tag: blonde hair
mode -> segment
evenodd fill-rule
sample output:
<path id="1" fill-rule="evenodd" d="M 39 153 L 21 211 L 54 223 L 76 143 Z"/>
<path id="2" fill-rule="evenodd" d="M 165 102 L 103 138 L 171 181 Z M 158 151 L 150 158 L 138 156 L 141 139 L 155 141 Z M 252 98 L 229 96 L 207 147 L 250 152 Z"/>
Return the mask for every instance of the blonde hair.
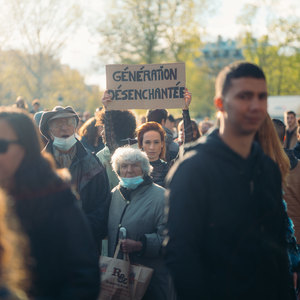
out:
<path id="1" fill-rule="evenodd" d="M 290 163 L 289 159 L 284 150 L 272 121 L 268 113 L 267 116 L 259 129 L 257 133 L 257 137 L 260 144 L 265 154 L 269 156 L 272 160 L 278 164 L 281 173 L 283 185 L 285 185 L 290 168 Z"/>

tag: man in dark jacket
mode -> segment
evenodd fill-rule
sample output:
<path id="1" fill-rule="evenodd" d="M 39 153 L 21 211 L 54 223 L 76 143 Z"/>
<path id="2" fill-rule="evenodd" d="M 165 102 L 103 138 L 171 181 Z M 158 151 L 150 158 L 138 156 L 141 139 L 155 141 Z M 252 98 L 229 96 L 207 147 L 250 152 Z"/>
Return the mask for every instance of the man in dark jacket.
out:
<path id="1" fill-rule="evenodd" d="M 254 141 L 254 136 L 264 120 L 267 112 L 267 85 L 263 71 L 254 64 L 238 62 L 227 67 L 217 77 L 215 105 L 221 113 L 220 128 L 190 147 L 182 159 L 174 167 L 170 173 L 168 196 L 169 203 L 168 234 L 166 250 L 166 263 L 172 274 L 179 299 L 195 299 L 262 300 L 271 299 L 286 300 L 295 299 L 292 277 L 289 268 L 286 237 L 287 218 L 282 199 L 280 171 L 275 163 L 263 153 L 262 149 Z"/>
<path id="2" fill-rule="evenodd" d="M 42 115 L 40 126 L 40 131 L 48 140 L 45 150 L 53 155 L 58 167 L 64 168 L 68 168 L 72 177 L 72 182 L 75 186 L 82 208 L 88 218 L 95 240 L 99 247 L 102 239 L 107 235 L 107 226 L 108 212 L 110 201 L 110 193 L 107 176 L 105 170 L 99 161 L 94 155 L 87 151 L 75 136 L 75 132 L 79 119 L 72 107 L 65 107 L 57 106 L 52 111 L 46 112 Z"/>

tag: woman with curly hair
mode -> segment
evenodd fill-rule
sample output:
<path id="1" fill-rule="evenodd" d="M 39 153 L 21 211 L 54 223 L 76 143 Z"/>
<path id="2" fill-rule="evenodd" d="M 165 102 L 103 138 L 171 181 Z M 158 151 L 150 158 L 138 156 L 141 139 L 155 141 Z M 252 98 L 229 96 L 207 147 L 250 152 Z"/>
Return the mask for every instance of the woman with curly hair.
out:
<path id="1" fill-rule="evenodd" d="M 165 137 L 165 132 L 163 128 L 159 123 L 155 122 L 146 122 L 136 129 L 137 134 L 138 144 L 140 149 L 144 151 L 147 155 L 151 165 L 153 168 L 151 175 L 153 182 L 161 186 L 164 186 L 164 181 L 167 174 L 169 170 L 169 166 L 165 159 L 166 148 Z"/>
<path id="2" fill-rule="evenodd" d="M 103 131 L 103 126 L 96 126 L 96 121 L 95 117 L 92 117 L 87 120 L 80 128 L 78 132 L 79 136 L 80 136 L 80 140 L 84 147 L 92 152 L 96 153 L 104 148 L 104 146 L 101 135 L 102 129 Z"/>

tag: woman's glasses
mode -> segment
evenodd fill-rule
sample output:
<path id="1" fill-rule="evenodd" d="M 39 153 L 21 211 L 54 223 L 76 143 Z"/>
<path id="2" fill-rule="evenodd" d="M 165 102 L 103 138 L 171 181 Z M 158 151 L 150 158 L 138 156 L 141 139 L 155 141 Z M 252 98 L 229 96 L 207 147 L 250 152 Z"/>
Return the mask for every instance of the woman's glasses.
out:
<path id="1" fill-rule="evenodd" d="M 2 153 L 2 154 L 7 152 L 8 149 L 10 144 L 19 144 L 19 141 L 17 140 L 10 140 L 0 139 L 0 153 Z"/>

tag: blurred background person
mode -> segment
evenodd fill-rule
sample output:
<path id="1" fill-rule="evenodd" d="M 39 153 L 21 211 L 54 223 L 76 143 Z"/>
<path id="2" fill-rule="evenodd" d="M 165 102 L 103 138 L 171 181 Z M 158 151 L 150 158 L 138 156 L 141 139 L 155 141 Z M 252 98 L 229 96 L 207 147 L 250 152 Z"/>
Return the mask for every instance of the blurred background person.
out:
<path id="1" fill-rule="evenodd" d="M 40 107 L 41 107 L 39 99 L 34 99 L 32 102 L 32 110 L 30 111 L 31 115 L 32 113 L 33 115 L 41 110 Z"/>
<path id="2" fill-rule="evenodd" d="M 165 141 L 165 137 L 166 133 L 160 124 L 156 122 L 147 122 L 142 125 L 136 129 L 137 134 L 138 146 L 142 150 L 146 153 L 151 165 L 153 168 L 151 175 L 153 182 L 161 186 L 165 186 L 165 178 L 169 170 L 169 166 L 165 159 L 166 146 Z"/>
<path id="3" fill-rule="evenodd" d="M 177 132 L 178 130 L 178 136 L 177 141 L 179 145 L 182 145 L 188 142 L 185 139 L 185 133 L 184 124 L 184 120 L 183 120 L 179 122 Z M 195 141 L 202 136 L 200 134 L 199 132 L 197 123 L 195 120 L 191 120 L 189 121 L 190 123 L 192 128 L 191 133 L 192 131 L 192 134 L 189 140 L 189 142 Z"/>
<path id="4" fill-rule="evenodd" d="M 175 126 L 175 120 L 172 114 L 169 114 L 166 121 L 165 126 L 167 128 L 173 133 L 173 139 L 175 138 L 177 134 L 176 130 L 177 130 Z"/>
<path id="5" fill-rule="evenodd" d="M 80 128 L 78 132 L 78 133 L 80 137 L 80 140 L 84 147 L 90 151 L 93 152 L 97 153 L 98 152 L 104 148 L 104 143 L 103 143 L 101 134 L 103 129 L 103 126 L 96 126 L 96 121 L 95 117 L 88 119 Z"/>
<path id="6" fill-rule="evenodd" d="M 34 299 L 94 299 L 98 298 L 100 277 L 98 263 L 98 255 L 89 225 L 70 186 L 70 175 L 66 169 L 57 171 L 53 160 L 50 155 L 45 152 L 41 153 L 41 145 L 37 128 L 28 114 L 16 108 L 9 108 L 1 107 L 0 112 L 0 185 L 10 196 L 14 205 L 14 210 L 23 230 L 29 240 L 30 254 L 34 261 L 31 269 L 32 283 L 29 296 Z"/>
<path id="7" fill-rule="evenodd" d="M 97 153 L 97 157 L 105 168 L 109 180 L 110 190 L 112 190 L 119 183 L 119 179 L 116 174 L 112 169 L 111 162 L 111 157 L 116 149 L 125 145 L 129 145 L 133 147 L 137 148 L 137 142 L 135 138 L 136 122 L 136 117 L 131 111 L 127 110 L 107 110 L 108 105 L 112 101 L 110 96 L 105 90 L 102 100 L 102 104 L 105 109 L 96 114 L 96 126 L 103 126 L 102 135 L 102 139 L 105 145 L 105 147 Z"/>
<path id="8" fill-rule="evenodd" d="M 151 168 L 146 154 L 139 150 L 128 147 L 122 147 L 117 149 L 112 157 L 112 162 L 113 170 L 118 174 L 120 181 L 119 185 L 112 190 L 112 199 L 109 212 L 108 233 L 108 252 L 109 256 L 113 256 L 119 239 L 119 223 L 127 230 L 126 240 L 122 240 L 121 247 L 122 251 L 129 254 L 131 263 L 136 264 L 141 264 L 154 269 L 154 272 L 143 300 L 167 300 L 170 292 L 170 286 L 169 275 L 163 260 L 162 251 L 163 233 L 165 229 L 165 222 L 164 209 L 165 199 L 164 197 L 165 189 L 153 183 L 150 176 Z"/>
<path id="9" fill-rule="evenodd" d="M 297 124 L 296 113 L 293 111 L 289 111 L 285 112 L 284 116 L 286 127 L 286 135 L 284 143 L 284 148 L 291 149 L 293 149 L 295 146 L 297 142 Z"/>
<path id="10" fill-rule="evenodd" d="M 214 126 L 212 122 L 208 120 L 204 120 L 200 122 L 199 125 L 199 129 L 198 127 L 201 136 L 205 135 L 209 130 L 211 128 Z"/>
<path id="11" fill-rule="evenodd" d="M 28 111 L 28 106 L 25 100 L 22 96 L 18 96 L 15 103 L 15 106 L 18 108 Z"/>
<path id="12" fill-rule="evenodd" d="M 298 118 L 297 123 L 297 142 L 294 148 L 294 153 L 297 158 L 300 159 L 300 118 Z"/>
<path id="13" fill-rule="evenodd" d="M 295 236 L 298 244 L 300 244 L 300 161 L 296 158 L 292 149 L 284 149 L 289 159 L 290 165 L 290 169 L 286 180 L 286 184 L 284 187 L 284 198 L 287 203 L 287 211 L 289 216 L 292 220 L 294 225 L 295 232 Z M 286 131 L 286 127 L 284 123 L 277 119 L 272 119 L 273 123 L 276 130 L 281 143 L 283 148 L 284 139 Z"/>
<path id="14" fill-rule="evenodd" d="M 290 213 L 289 208 L 290 196 L 286 197 L 286 190 L 289 193 L 288 183 L 291 179 L 290 174 L 290 170 L 291 166 L 289 158 L 286 153 L 282 145 L 279 137 L 275 127 L 268 113 L 263 123 L 259 129 L 257 133 L 256 138 L 260 145 L 264 153 L 270 157 L 278 166 L 281 174 L 283 194 L 282 197 L 287 213 Z M 285 214 L 286 235 L 286 239 L 289 259 L 290 263 L 290 271 L 293 272 L 295 289 L 297 285 L 297 278 L 296 273 L 300 271 L 300 255 L 298 247 L 293 223 L 291 219 L 291 215 Z M 291 207 L 292 211 L 294 209 Z M 296 214 L 298 215 L 298 211 Z"/>

